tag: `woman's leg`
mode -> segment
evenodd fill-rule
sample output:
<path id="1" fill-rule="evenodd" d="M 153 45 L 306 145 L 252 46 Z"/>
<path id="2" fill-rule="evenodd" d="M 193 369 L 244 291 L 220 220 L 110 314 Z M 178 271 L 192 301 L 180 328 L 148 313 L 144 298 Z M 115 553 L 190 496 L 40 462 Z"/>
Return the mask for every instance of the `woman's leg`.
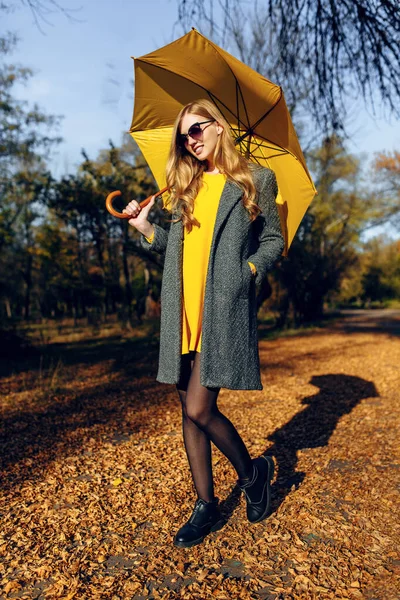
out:
<path id="1" fill-rule="evenodd" d="M 188 384 L 185 402 L 187 419 L 192 423 L 186 428 L 190 446 L 196 448 L 196 440 L 202 440 L 204 452 L 206 445 L 205 440 L 211 440 L 217 447 L 230 461 L 236 470 L 240 479 L 245 482 L 253 477 L 253 464 L 247 449 L 241 437 L 229 419 L 218 410 L 217 401 L 220 388 L 204 387 L 200 382 L 200 364 L 201 354 L 196 351 Z M 211 466 L 211 452 L 202 464 L 204 469 L 206 461 Z M 200 437 L 200 430 L 205 437 Z"/>
<path id="2" fill-rule="evenodd" d="M 193 363 L 193 352 L 189 355 L 186 354 L 182 356 L 182 372 L 180 380 L 176 386 L 178 391 L 182 406 L 182 426 L 184 442 L 190 468 L 195 487 L 199 498 L 209 502 L 214 499 L 214 490 L 212 470 L 211 449 L 211 443 L 207 434 L 203 431 L 188 417 L 186 408 L 187 400 L 187 389 L 191 374 Z"/>

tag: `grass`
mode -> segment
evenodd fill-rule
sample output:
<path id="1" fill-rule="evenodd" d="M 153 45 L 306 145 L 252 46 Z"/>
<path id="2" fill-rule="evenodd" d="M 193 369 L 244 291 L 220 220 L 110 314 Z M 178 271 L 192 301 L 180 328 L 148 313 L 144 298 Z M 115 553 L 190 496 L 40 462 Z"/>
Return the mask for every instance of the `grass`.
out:
<path id="1" fill-rule="evenodd" d="M 137 323 L 134 327 L 125 325 L 118 321 L 115 315 L 107 316 L 107 321 L 102 323 L 88 324 L 85 318 L 74 322 L 73 318 L 49 319 L 34 323 L 30 322 L 21 324 L 17 327 L 17 331 L 28 344 L 38 349 L 53 345 L 69 345 L 84 342 L 99 342 L 118 338 L 122 340 L 143 340 L 147 338 L 156 341 L 159 336 L 159 318 L 145 320 L 141 323 Z M 258 320 L 258 329 L 259 339 L 276 339 L 297 336 L 319 331 L 331 323 L 337 317 L 336 313 L 328 314 L 322 319 L 295 327 L 277 328 L 276 324 L 277 313 L 269 312 L 262 315 Z M 57 379 L 57 373 L 63 366 L 52 366 L 55 374 L 47 376 L 52 386 Z M 42 363 L 39 368 L 40 373 L 42 370 Z"/>
<path id="2" fill-rule="evenodd" d="M 17 329 L 35 345 L 60 344 L 65 344 L 97 339 L 104 339 L 116 336 L 120 336 L 126 338 L 141 338 L 156 334 L 159 326 L 158 319 L 150 319 L 143 322 L 132 327 L 122 325 L 114 315 L 106 317 L 108 322 L 92 324 L 87 324 L 86 319 L 80 319 L 75 324 L 73 318 L 53 319 L 47 319 L 40 323 L 31 323 L 23 324 Z"/>

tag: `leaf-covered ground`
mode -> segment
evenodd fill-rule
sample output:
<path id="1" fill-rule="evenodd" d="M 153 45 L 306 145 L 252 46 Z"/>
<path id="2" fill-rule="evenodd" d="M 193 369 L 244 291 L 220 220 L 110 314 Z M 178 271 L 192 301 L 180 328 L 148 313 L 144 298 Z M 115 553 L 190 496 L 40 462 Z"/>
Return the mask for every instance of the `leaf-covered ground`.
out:
<path id="1" fill-rule="evenodd" d="M 247 523 L 245 499 L 235 486 L 237 475 L 229 461 L 214 447 L 213 461 L 216 493 L 221 501 L 227 525 L 191 549 L 177 549 L 171 542 L 176 531 L 189 517 L 196 499 L 182 440 L 180 406 L 175 387 L 156 383 L 158 339 L 115 337 L 48 346 L 46 352 L 4 362 L 1 381 L 1 429 L 2 459 L 0 558 L 0 598 L 125 599 L 179 598 L 192 599 L 342 599 L 394 600 L 400 598 L 399 484 L 400 480 L 399 432 L 400 343 L 398 313 L 367 321 L 361 316 L 348 317 L 311 333 L 277 339 L 260 339 L 263 391 L 220 391 L 219 408 L 234 422 L 254 457 L 266 450 L 276 460 L 272 514 L 260 524 Z"/>

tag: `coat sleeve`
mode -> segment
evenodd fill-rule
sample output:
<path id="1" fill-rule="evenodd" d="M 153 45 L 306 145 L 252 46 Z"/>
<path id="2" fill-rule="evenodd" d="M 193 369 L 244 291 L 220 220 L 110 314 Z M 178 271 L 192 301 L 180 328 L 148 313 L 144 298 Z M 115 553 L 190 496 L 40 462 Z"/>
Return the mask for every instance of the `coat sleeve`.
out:
<path id="1" fill-rule="evenodd" d="M 263 282 L 267 274 L 281 255 L 284 248 L 284 238 L 282 234 L 279 215 L 275 200 L 278 192 L 278 188 L 275 173 L 269 169 L 264 169 L 256 186 L 258 190 L 258 204 L 262 211 L 254 222 L 256 235 L 259 245 L 255 253 L 246 258 L 248 261 L 254 264 L 257 270 L 255 277 L 255 282 L 259 287 Z"/>
<path id="2" fill-rule="evenodd" d="M 162 255 L 164 254 L 167 246 L 168 236 L 169 232 L 153 222 L 154 231 L 154 235 L 150 238 L 146 238 L 142 233 L 140 239 L 141 245 L 144 249 L 148 250 L 152 250 Z"/>

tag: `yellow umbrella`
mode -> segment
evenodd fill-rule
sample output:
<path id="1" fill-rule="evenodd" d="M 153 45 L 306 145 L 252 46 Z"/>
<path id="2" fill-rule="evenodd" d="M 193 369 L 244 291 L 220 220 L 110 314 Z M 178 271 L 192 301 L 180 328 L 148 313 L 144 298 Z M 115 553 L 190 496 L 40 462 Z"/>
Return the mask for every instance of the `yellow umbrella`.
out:
<path id="1" fill-rule="evenodd" d="M 180 109 L 189 102 L 202 98 L 211 99 L 229 123 L 238 148 L 254 162 L 272 169 L 276 175 L 279 191 L 276 201 L 278 206 L 283 233 L 286 242 L 284 254 L 286 254 L 301 221 L 316 192 L 313 182 L 307 168 L 301 148 L 287 108 L 281 87 L 272 83 L 193 29 L 181 38 L 155 51 L 134 60 L 135 72 L 135 99 L 134 112 L 130 133 L 140 148 L 160 188 L 166 187 L 165 170 L 171 139 L 173 124 Z"/>

